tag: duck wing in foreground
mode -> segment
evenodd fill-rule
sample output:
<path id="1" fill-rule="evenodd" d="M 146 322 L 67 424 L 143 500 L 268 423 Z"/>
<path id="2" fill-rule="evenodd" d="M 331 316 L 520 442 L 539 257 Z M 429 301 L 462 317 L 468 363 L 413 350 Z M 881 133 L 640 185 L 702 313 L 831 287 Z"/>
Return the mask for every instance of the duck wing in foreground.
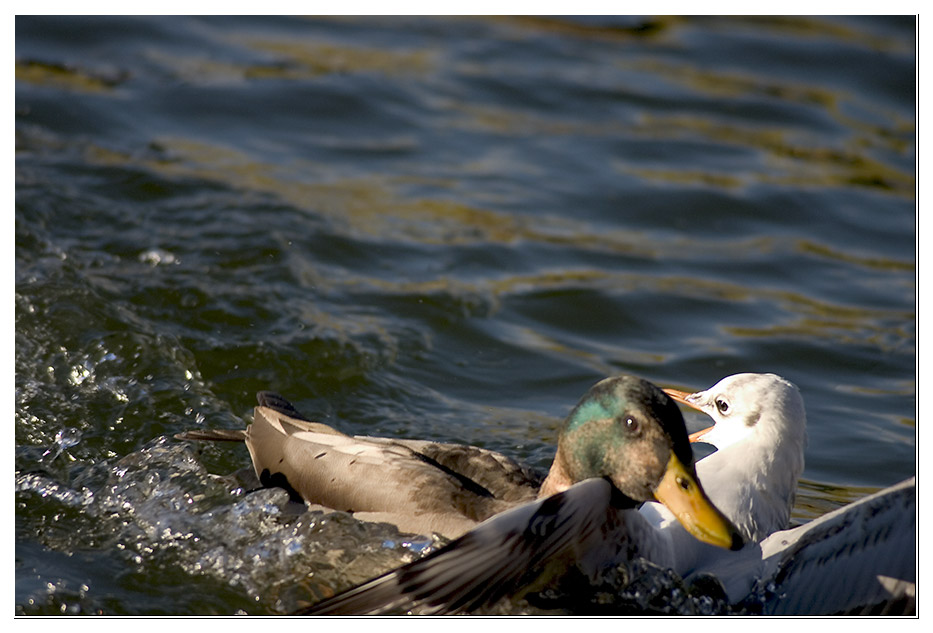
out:
<path id="1" fill-rule="evenodd" d="M 422 613 L 441 614 L 472 610 L 489 605 L 529 584 L 535 577 L 557 575 L 566 569 L 580 553 L 599 543 L 607 543 L 606 533 L 614 528 L 619 510 L 612 501 L 620 495 L 605 479 L 590 479 L 573 486 L 565 491 L 495 516 L 441 550 L 299 612 L 317 615 L 403 613 L 422 606 Z"/>

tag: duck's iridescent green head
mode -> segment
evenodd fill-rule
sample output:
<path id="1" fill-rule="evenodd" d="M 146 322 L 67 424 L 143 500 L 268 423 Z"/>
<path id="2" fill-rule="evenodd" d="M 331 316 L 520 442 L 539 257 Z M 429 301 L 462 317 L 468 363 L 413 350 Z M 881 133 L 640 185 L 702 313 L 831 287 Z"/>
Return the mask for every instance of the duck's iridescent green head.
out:
<path id="1" fill-rule="evenodd" d="M 601 381 L 587 392 L 565 421 L 560 437 L 555 461 L 559 461 L 561 470 L 573 483 L 594 477 L 607 477 L 621 492 L 634 501 L 658 500 L 668 506 L 688 531 L 701 540 L 732 549 L 742 546 L 736 529 L 709 501 L 698 482 L 693 465 L 692 451 L 682 416 L 676 404 L 659 388 L 649 382 L 633 376 L 618 376 Z"/>

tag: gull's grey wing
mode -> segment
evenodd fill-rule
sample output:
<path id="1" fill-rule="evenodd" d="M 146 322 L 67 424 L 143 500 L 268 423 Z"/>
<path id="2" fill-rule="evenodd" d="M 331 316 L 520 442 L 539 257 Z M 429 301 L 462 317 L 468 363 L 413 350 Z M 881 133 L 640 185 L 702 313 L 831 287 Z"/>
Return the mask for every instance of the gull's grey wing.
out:
<path id="1" fill-rule="evenodd" d="M 797 528 L 776 533 L 761 543 L 764 571 L 758 585 L 768 598 L 763 606 L 767 614 L 828 614 L 856 612 L 895 603 L 913 604 L 916 578 L 916 500 L 915 477 L 859 500 Z"/>

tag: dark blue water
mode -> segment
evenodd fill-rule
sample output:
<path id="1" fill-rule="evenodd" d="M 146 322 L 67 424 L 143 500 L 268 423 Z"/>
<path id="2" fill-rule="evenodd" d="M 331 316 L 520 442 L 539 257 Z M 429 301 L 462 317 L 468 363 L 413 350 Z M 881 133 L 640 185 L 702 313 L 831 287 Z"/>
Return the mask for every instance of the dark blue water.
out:
<path id="1" fill-rule="evenodd" d="M 794 519 L 804 522 L 916 471 L 915 36 L 913 17 L 803 18 L 38 18 L 16 19 L 16 613 L 276 613 L 412 557 L 391 531 L 292 511 L 279 491 L 245 495 L 222 476 L 249 464 L 243 447 L 196 447 L 169 439 L 177 431 L 204 426 L 236 428 L 247 421 L 258 389 L 277 389 L 305 411 L 348 432 L 465 442 L 499 450 L 542 468 L 549 464 L 558 423 L 589 385 L 610 374 L 635 373 L 666 386 L 698 390 L 738 371 L 775 372 L 799 384 L 807 405 L 810 441 Z"/>

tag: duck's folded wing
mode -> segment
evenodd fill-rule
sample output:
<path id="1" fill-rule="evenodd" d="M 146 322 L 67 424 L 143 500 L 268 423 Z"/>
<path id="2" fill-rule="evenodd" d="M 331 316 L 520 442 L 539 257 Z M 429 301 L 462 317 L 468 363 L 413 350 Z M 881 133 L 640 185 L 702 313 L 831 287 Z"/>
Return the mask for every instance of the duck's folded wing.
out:
<path id="1" fill-rule="evenodd" d="M 901 609 L 913 603 L 916 574 L 916 502 L 915 477 L 864 498 L 797 528 L 776 533 L 761 543 L 765 571 L 759 583 L 769 597 L 763 609 L 770 614 L 826 614 L 859 612 L 874 606 L 899 605 Z"/>
<path id="2" fill-rule="evenodd" d="M 361 520 L 392 523 L 402 531 L 428 535 L 435 532 L 454 539 L 487 518 L 535 495 L 537 480 L 508 458 L 479 448 L 347 435 L 327 425 L 308 420 L 286 399 L 272 392 L 259 392 L 252 423 L 247 430 L 199 430 L 178 434 L 180 440 L 245 441 L 257 477 L 263 486 L 284 488 L 293 499 L 353 513 Z M 483 485 L 487 482 L 498 487 L 492 492 Z"/>
<path id="3" fill-rule="evenodd" d="M 402 446 L 348 436 L 322 424 L 292 418 L 267 407 L 260 406 L 255 409 L 253 423 L 248 430 L 246 442 L 259 477 L 281 476 L 309 502 L 319 503 L 335 509 L 350 511 L 374 510 L 384 505 L 392 506 L 395 502 L 414 494 L 415 488 L 429 489 L 432 484 L 439 493 L 448 494 L 455 485 L 447 475 Z"/>
<path id="4" fill-rule="evenodd" d="M 491 518 L 447 546 L 421 559 L 304 610 L 302 614 L 362 614 L 404 612 L 420 606 L 429 613 L 452 613 L 476 609 L 519 591 L 521 582 L 528 580 L 529 572 L 560 569 L 603 540 L 603 534 L 610 529 L 616 511 L 611 505 L 614 492 L 610 483 L 602 479 L 589 479 L 553 496 L 520 506 Z"/>
<path id="5" fill-rule="evenodd" d="M 500 453 L 475 446 L 418 440 L 368 437 L 357 437 L 375 443 L 392 444 L 405 447 L 420 455 L 428 462 L 441 469 L 468 479 L 470 484 L 478 484 L 496 498 L 511 503 L 521 503 L 535 499 L 544 477 L 542 473 L 537 472 Z"/>

